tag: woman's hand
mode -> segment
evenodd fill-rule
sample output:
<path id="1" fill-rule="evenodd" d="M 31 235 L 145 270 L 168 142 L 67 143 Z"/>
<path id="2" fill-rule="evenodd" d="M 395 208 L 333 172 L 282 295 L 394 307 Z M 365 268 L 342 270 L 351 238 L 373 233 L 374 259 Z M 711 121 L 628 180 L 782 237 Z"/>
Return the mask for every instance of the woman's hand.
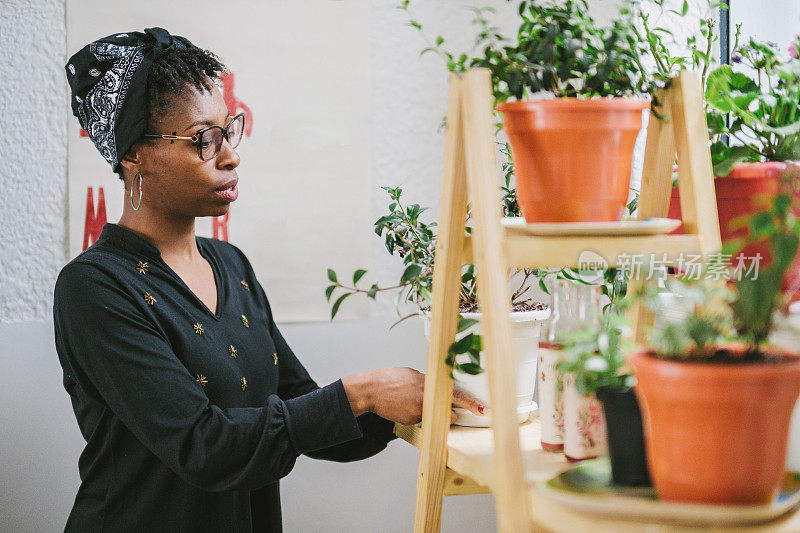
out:
<path id="1" fill-rule="evenodd" d="M 342 379 L 343 384 L 355 416 L 368 411 L 390 420 L 404 424 L 414 424 L 421 421 L 424 389 L 424 374 L 410 368 L 390 367 L 353 375 Z M 460 390 L 453 389 L 453 404 L 466 409 L 477 415 L 485 415 L 485 407 L 479 401 Z M 456 413 L 451 410 L 451 423 L 456 421 Z"/>

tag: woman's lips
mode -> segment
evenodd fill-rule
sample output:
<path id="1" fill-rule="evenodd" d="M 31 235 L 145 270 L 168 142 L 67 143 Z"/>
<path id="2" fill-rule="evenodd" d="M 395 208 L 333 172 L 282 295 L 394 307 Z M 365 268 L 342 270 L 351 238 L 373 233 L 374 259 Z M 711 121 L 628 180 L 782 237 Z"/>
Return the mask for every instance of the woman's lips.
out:
<path id="1" fill-rule="evenodd" d="M 230 189 L 220 190 L 215 191 L 215 193 L 225 200 L 231 202 L 235 201 L 238 196 L 238 184 Z"/>

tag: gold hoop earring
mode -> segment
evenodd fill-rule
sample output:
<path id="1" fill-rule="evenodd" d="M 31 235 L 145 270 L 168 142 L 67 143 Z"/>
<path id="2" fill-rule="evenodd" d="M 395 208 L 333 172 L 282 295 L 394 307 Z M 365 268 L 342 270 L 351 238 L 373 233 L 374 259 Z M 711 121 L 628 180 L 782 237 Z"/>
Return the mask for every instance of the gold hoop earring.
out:
<path id="1" fill-rule="evenodd" d="M 135 183 L 137 176 L 139 179 L 139 196 L 138 205 L 134 205 L 133 200 L 134 196 L 133 191 L 133 182 L 131 188 L 131 205 L 133 209 L 138 211 L 141 205 L 142 197 L 142 176 L 139 170 L 134 178 Z"/>

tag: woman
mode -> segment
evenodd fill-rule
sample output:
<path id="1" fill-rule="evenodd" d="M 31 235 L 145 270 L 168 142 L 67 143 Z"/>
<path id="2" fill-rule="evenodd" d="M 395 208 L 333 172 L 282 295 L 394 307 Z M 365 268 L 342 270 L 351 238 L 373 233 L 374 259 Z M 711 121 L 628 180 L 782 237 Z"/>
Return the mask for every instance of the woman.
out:
<path id="1" fill-rule="evenodd" d="M 82 482 L 65 529 L 69 531 L 281 531 L 278 480 L 289 473 L 300 454 L 336 461 L 360 460 L 381 451 L 392 438 L 393 421 L 412 424 L 420 419 L 424 376 L 410 368 L 389 368 L 348 376 L 320 388 L 309 376 L 276 327 L 267 297 L 244 253 L 231 243 L 195 236 L 195 217 L 224 215 L 237 195 L 239 155 L 234 151 L 242 136 L 244 116 L 231 117 L 216 83 L 224 67 L 215 56 L 158 27 L 118 34 L 92 42 L 73 56 L 66 66 L 74 115 L 125 185 L 126 201 L 118 224 L 106 223 L 98 240 L 61 270 L 55 288 L 54 313 L 56 346 L 77 420 L 87 443 L 78 463 Z M 455 403 L 479 414 L 484 409 L 475 400 L 456 394 Z"/>

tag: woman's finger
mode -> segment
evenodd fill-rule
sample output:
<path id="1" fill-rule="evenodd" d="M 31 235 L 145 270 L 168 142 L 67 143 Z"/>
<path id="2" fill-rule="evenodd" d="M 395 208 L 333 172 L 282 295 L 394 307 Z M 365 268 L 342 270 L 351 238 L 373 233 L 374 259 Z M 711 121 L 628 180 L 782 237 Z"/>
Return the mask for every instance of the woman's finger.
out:
<path id="1" fill-rule="evenodd" d="M 475 414 L 483 416 L 486 410 L 484 405 L 481 402 L 460 389 L 454 389 L 452 403 L 458 406 L 466 409 Z"/>

